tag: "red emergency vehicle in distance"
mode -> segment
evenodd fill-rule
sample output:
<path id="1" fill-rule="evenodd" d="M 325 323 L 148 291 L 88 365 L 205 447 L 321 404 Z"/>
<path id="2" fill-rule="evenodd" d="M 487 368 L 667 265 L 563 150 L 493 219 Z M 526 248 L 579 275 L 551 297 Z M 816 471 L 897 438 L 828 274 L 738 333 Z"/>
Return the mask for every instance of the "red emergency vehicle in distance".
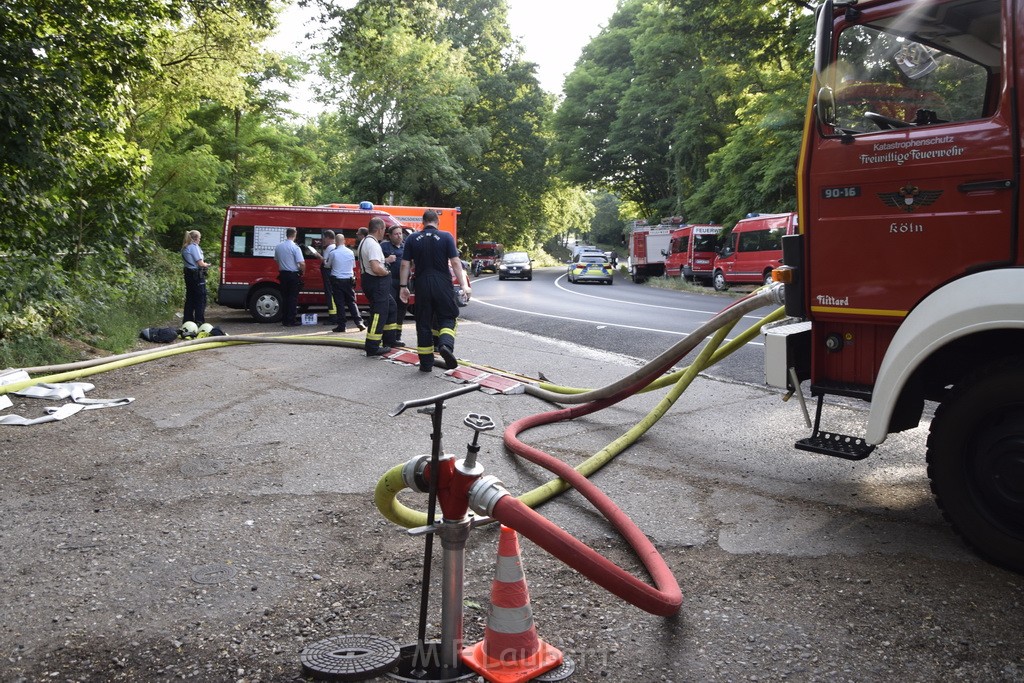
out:
<path id="1" fill-rule="evenodd" d="M 307 264 L 298 300 L 299 307 L 325 307 L 325 298 L 319 259 L 315 250 L 321 248 L 322 233 L 327 229 L 342 233 L 348 246 L 354 248 L 358 229 L 366 226 L 372 217 L 381 217 L 389 227 L 400 223 L 389 214 L 381 210 L 325 207 L 259 206 L 228 206 L 226 212 L 223 234 L 221 266 L 217 303 L 230 308 L 248 309 L 254 319 L 260 322 L 279 322 L 283 314 L 278 267 L 274 258 L 274 249 L 285 237 L 286 227 L 297 228 L 296 244 L 302 249 Z M 358 265 L 356 271 L 357 304 L 364 306 L 368 304 L 361 290 Z"/>
<path id="2" fill-rule="evenodd" d="M 503 245 L 495 241 L 480 241 L 475 244 L 471 255 L 472 259 L 471 268 L 473 276 L 477 276 L 486 271 L 497 273 L 498 263 L 504 255 L 504 250 Z"/>
<path id="3" fill-rule="evenodd" d="M 710 224 L 691 224 L 672 231 L 670 235 L 670 244 L 665 263 L 665 274 L 669 277 L 679 277 L 693 281 L 711 282 L 713 270 L 713 266 L 722 226 Z"/>
<path id="4" fill-rule="evenodd" d="M 735 225 L 727 238 L 723 241 L 723 245 L 713 264 L 713 286 L 718 291 L 724 291 L 733 284 L 771 284 L 773 270 L 782 264 L 782 237 L 798 233 L 798 220 L 796 212 L 779 214 L 750 214 Z"/>

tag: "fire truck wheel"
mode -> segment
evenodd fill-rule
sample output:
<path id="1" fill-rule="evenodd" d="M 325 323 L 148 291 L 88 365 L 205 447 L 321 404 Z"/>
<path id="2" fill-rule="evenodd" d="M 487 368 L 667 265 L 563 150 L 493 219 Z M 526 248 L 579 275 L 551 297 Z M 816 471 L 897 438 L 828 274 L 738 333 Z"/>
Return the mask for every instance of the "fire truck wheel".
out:
<path id="1" fill-rule="evenodd" d="M 283 310 L 281 293 L 277 288 L 264 286 L 256 290 L 250 299 L 249 309 L 252 316 L 257 322 L 269 323 L 281 321 Z"/>
<path id="2" fill-rule="evenodd" d="M 714 272 L 713 279 L 713 285 L 715 290 L 720 292 L 728 290 L 728 284 L 725 279 L 723 271 L 718 270 Z"/>
<path id="3" fill-rule="evenodd" d="M 928 472 L 932 490 L 944 515 L 965 540 L 990 560 L 1011 570 L 1024 573 L 1024 358 L 1010 358 L 985 366 L 957 384 L 938 408 L 932 421 L 928 441 Z"/>

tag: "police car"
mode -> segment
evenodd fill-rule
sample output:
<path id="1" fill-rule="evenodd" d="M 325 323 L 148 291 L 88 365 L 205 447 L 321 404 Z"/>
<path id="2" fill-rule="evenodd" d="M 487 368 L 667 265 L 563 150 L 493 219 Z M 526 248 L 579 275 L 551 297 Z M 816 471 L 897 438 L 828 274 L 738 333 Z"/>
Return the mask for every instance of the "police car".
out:
<path id="1" fill-rule="evenodd" d="M 600 253 L 582 253 L 568 264 L 567 277 L 570 283 L 595 282 L 613 284 L 613 269 L 607 257 Z"/>

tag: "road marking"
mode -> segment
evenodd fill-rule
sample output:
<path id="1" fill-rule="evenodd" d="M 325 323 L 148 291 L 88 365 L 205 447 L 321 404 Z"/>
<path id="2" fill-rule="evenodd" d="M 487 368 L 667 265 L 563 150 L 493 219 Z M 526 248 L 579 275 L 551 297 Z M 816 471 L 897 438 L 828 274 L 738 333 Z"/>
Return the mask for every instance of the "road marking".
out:
<path id="1" fill-rule="evenodd" d="M 684 337 L 690 336 L 690 333 L 629 325 L 550 314 L 524 310 L 496 304 L 482 300 L 475 297 L 472 302 L 502 310 L 535 316 L 575 322 L 606 326 L 641 331 L 661 333 Z M 763 346 L 762 342 L 750 341 L 749 345 Z M 725 341 L 732 341 L 731 336 Z"/>
<path id="2" fill-rule="evenodd" d="M 604 301 L 610 301 L 635 306 L 649 307 L 675 311 L 698 313 L 708 315 L 715 315 L 720 311 L 710 311 L 652 304 L 628 301 L 605 296 L 600 296 L 581 292 L 575 289 L 564 286 L 559 281 L 568 276 L 563 274 L 554 281 L 555 286 L 565 292 L 578 296 L 592 298 Z M 762 316 L 750 315 L 745 315 L 744 318 L 759 320 Z"/>

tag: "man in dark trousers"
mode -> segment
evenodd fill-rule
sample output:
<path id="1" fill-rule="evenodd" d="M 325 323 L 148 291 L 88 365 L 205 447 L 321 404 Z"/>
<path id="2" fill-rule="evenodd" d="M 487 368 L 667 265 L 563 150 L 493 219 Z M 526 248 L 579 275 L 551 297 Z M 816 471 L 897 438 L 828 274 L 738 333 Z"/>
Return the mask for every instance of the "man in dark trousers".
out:
<path id="1" fill-rule="evenodd" d="M 404 251 L 405 229 L 398 224 L 387 228 L 386 239 L 381 245 L 385 260 L 385 265 L 391 273 L 392 294 L 397 304 L 397 312 L 396 323 L 398 327 L 398 337 L 401 337 L 403 325 L 406 317 L 407 307 L 400 297 L 400 290 L 399 281 L 402 258 Z M 395 344 L 403 347 L 406 343 L 400 339 L 396 339 Z"/>
<path id="2" fill-rule="evenodd" d="M 467 298 L 472 294 L 453 236 L 438 229 L 438 213 L 429 209 L 423 213 L 423 229 L 406 239 L 399 279 L 401 301 L 408 303 L 409 297 L 408 283 L 411 270 L 415 266 L 416 284 L 416 299 L 415 312 L 419 369 L 428 373 L 434 365 L 434 336 L 437 335 L 437 350 L 444 360 L 447 369 L 454 369 L 458 364 L 454 354 L 454 346 L 458 313 L 458 306 L 451 275 L 454 271 Z"/>
<path id="3" fill-rule="evenodd" d="M 283 309 L 282 326 L 296 326 L 300 324 L 297 318 L 297 301 L 305 266 L 301 248 L 294 242 L 298 231 L 293 227 L 286 228 L 285 239 L 275 247 L 275 256 L 279 269 L 279 278 L 281 289 Z"/>
<path id="4" fill-rule="evenodd" d="M 390 273 L 386 266 L 380 242 L 384 238 L 385 224 L 381 218 L 375 217 L 369 220 L 367 236 L 360 242 L 358 249 L 358 259 L 361 271 L 361 287 L 370 303 L 370 319 L 365 342 L 366 355 L 372 357 L 388 353 L 398 337 L 398 327 L 396 323 L 397 307 L 391 292 Z"/>

